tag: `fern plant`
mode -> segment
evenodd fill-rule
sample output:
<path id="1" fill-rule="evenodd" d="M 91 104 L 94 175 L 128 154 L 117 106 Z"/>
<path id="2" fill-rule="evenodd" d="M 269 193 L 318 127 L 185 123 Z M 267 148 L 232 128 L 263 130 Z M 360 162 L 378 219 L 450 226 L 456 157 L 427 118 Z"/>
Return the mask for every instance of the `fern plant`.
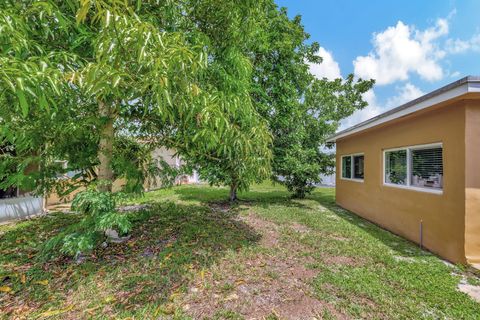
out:
<path id="1" fill-rule="evenodd" d="M 99 243 L 105 239 L 105 231 L 109 229 L 113 229 L 118 231 L 123 234 L 128 233 L 131 228 L 131 222 L 129 221 L 128 214 L 119 212 L 116 207 L 119 202 L 126 197 L 120 193 L 100 192 L 93 188 L 90 188 L 77 194 L 72 203 L 72 210 L 83 216 L 80 222 L 72 225 L 67 228 L 45 243 L 42 256 L 48 258 L 60 253 L 69 256 L 77 257 L 81 254 L 91 252 Z"/>

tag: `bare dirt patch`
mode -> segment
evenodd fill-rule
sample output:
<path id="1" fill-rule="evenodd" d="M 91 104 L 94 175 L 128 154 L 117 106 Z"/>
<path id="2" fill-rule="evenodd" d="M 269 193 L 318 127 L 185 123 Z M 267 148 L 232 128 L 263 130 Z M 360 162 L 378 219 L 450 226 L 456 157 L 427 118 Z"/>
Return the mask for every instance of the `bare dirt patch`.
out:
<path id="1" fill-rule="evenodd" d="M 467 294 L 468 295 L 474 300 L 480 303 L 480 286 L 476 286 L 467 284 L 459 284 L 458 287 L 459 291 L 460 291 Z"/>
<path id="2" fill-rule="evenodd" d="M 227 259 L 212 267 L 210 272 L 194 279 L 188 292 L 182 299 L 181 303 L 185 311 L 196 319 L 214 316 L 218 312 L 224 310 L 234 311 L 248 319 L 263 319 L 270 315 L 274 315 L 281 319 L 306 319 L 319 318 L 326 312 L 332 314 L 338 319 L 347 319 L 347 316 L 336 311 L 333 306 L 314 297 L 308 282 L 317 275 L 318 271 L 304 266 L 311 261 L 308 257 L 300 256 L 290 249 L 290 245 L 281 241 L 280 227 L 274 223 L 260 218 L 251 212 L 249 215 L 239 218 L 252 227 L 262 235 L 261 246 L 268 248 L 267 252 L 258 252 L 238 256 L 233 263 Z"/>
<path id="3" fill-rule="evenodd" d="M 272 222 L 262 219 L 258 217 L 255 214 L 251 213 L 249 215 L 238 218 L 249 225 L 259 233 L 263 236 L 260 241 L 260 245 L 270 248 L 278 245 L 279 243 L 280 233 L 279 226 Z"/>
<path id="4" fill-rule="evenodd" d="M 324 257 L 323 258 L 324 262 L 330 265 L 341 265 L 354 266 L 358 266 L 362 264 L 362 261 L 358 259 L 352 258 L 354 257 L 340 256 L 326 256 Z"/>
<path id="5" fill-rule="evenodd" d="M 290 229 L 291 228 L 295 231 L 299 233 L 307 233 L 311 231 L 312 230 L 308 227 L 304 225 L 298 223 L 294 223 L 290 225 Z"/>
<path id="6" fill-rule="evenodd" d="M 218 212 L 226 213 L 230 211 L 231 209 L 232 208 L 230 203 L 228 202 L 223 201 L 221 202 L 212 202 L 208 204 L 211 210 Z"/>

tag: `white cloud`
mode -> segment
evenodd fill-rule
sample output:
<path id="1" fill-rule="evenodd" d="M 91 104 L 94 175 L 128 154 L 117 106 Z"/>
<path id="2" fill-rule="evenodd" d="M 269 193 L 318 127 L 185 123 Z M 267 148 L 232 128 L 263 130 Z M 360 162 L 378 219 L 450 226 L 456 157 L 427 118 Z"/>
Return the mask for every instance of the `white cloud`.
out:
<path id="1" fill-rule="evenodd" d="M 310 67 L 310 72 L 318 78 L 320 79 L 325 78 L 332 80 L 342 77 L 340 72 L 340 68 L 338 63 L 334 59 L 332 53 L 328 51 L 321 46 L 317 54 L 323 58 L 322 64 L 317 64 L 309 63 Z"/>
<path id="2" fill-rule="evenodd" d="M 443 78 L 444 73 L 439 61 L 445 56 L 446 52 L 440 48 L 437 42 L 438 39 L 448 34 L 449 28 L 447 19 L 438 19 L 435 26 L 423 30 L 418 30 L 413 26 L 407 25 L 400 21 L 394 26 L 389 27 L 382 32 L 374 34 L 373 43 L 374 49 L 366 56 L 358 56 L 354 61 L 354 72 L 356 76 L 366 79 L 373 78 L 378 85 L 387 85 L 399 80 L 405 81 L 409 79 L 410 73 L 416 73 L 424 79 L 430 81 L 439 80 Z"/>
<path id="3" fill-rule="evenodd" d="M 398 94 L 388 99 L 384 106 L 379 103 L 373 89 L 369 90 L 363 95 L 363 99 L 368 103 L 368 106 L 361 110 L 356 111 L 353 115 L 341 121 L 341 124 L 339 130 L 345 129 L 364 121 L 376 116 L 390 109 L 401 105 L 417 98 L 425 94 L 418 88 L 409 82 L 404 85 L 396 88 Z"/>
<path id="4" fill-rule="evenodd" d="M 415 99 L 425 94 L 424 93 L 424 92 L 417 87 L 410 83 L 406 83 L 405 85 L 396 90 L 400 92 L 397 95 L 388 99 L 386 105 L 388 107 L 396 107 Z"/>
<path id="5" fill-rule="evenodd" d="M 455 71 L 451 73 L 450 76 L 450 77 L 455 78 L 459 77 L 461 74 L 459 71 Z"/>
<path id="6" fill-rule="evenodd" d="M 480 52 L 480 33 L 473 35 L 470 39 L 466 40 L 456 39 L 448 39 L 446 43 L 446 50 L 450 53 L 455 54 L 464 53 L 468 51 L 471 51 Z"/>

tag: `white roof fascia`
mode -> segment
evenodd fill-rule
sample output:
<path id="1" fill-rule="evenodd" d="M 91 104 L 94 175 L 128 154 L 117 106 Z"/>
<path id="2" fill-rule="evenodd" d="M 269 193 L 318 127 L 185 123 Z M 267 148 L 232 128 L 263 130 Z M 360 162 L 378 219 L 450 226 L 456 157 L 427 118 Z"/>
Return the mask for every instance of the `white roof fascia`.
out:
<path id="1" fill-rule="evenodd" d="M 407 103 L 356 125 L 341 131 L 325 140 L 329 143 L 332 143 L 339 139 L 379 125 L 430 107 L 446 101 L 451 100 L 468 93 L 476 92 L 480 92 L 480 77 L 474 77 L 468 76 L 448 85 Z"/>

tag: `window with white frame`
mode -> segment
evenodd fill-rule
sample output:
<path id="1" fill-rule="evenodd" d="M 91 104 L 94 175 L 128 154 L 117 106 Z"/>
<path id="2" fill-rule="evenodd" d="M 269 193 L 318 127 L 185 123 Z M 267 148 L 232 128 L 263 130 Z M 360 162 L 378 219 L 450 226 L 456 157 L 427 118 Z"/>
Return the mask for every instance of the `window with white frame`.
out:
<path id="1" fill-rule="evenodd" d="M 341 177 L 344 179 L 360 180 L 361 182 L 364 178 L 364 154 L 355 154 L 353 155 L 348 155 L 342 156 L 342 164 Z"/>
<path id="2" fill-rule="evenodd" d="M 384 183 L 388 185 L 394 185 L 408 187 L 415 189 L 419 189 L 441 191 L 443 188 L 443 148 L 441 143 L 436 144 L 412 146 L 403 148 L 387 150 L 384 151 Z"/>

